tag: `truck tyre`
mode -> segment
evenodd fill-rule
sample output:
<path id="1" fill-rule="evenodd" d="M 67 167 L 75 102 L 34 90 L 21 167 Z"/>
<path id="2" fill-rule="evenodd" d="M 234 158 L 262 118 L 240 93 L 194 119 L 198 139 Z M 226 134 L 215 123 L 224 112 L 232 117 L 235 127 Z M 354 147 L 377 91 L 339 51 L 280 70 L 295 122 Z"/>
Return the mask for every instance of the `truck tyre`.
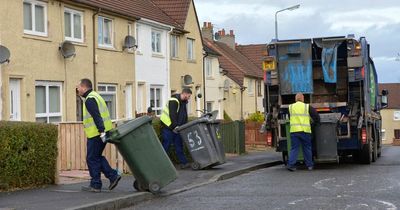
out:
<path id="1" fill-rule="evenodd" d="M 361 151 L 361 162 L 365 164 L 370 164 L 372 162 L 373 154 L 372 155 L 373 151 L 372 152 L 373 148 L 372 148 L 373 146 L 371 142 L 370 140 L 370 142 L 364 145 L 363 146 L 362 150 Z"/>
<path id="2" fill-rule="evenodd" d="M 378 158 L 378 153 L 377 142 L 375 139 L 373 142 L 373 151 L 372 162 L 375 162 Z"/>

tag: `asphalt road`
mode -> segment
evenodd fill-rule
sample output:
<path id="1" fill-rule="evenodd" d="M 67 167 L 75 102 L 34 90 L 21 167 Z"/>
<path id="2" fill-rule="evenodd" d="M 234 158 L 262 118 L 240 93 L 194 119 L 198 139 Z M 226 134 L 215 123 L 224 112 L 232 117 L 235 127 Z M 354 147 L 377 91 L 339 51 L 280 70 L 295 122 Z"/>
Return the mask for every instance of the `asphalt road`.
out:
<path id="1" fill-rule="evenodd" d="M 212 184 L 174 195 L 151 200 L 134 206 L 128 209 L 249 209 L 351 209 L 397 209 L 400 205 L 400 147 L 385 147 L 382 153 L 382 157 L 376 162 L 370 165 L 360 165 L 349 160 L 339 164 L 325 164 L 317 165 L 314 171 L 300 170 L 289 172 L 282 166 L 277 166 L 260 170 L 234 178 Z"/>

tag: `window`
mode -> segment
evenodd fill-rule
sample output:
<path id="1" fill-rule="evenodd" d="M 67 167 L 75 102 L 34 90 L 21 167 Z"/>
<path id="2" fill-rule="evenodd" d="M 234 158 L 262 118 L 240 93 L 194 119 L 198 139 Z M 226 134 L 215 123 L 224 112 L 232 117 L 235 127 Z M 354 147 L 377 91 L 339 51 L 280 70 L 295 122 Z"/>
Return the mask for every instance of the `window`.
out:
<path id="1" fill-rule="evenodd" d="M 254 90 L 252 89 L 254 89 L 253 80 L 251 79 L 246 80 L 248 81 L 248 86 L 247 87 L 248 93 L 249 95 L 253 95 L 254 94 Z"/>
<path id="2" fill-rule="evenodd" d="M 171 57 L 176 58 L 180 57 L 179 56 L 179 37 L 175 35 L 171 35 Z"/>
<path id="3" fill-rule="evenodd" d="M 187 41 L 187 60 L 193 60 L 195 59 L 194 50 L 194 39 L 192 39 L 188 38 Z"/>
<path id="4" fill-rule="evenodd" d="M 394 119 L 393 117 L 394 121 L 400 121 L 400 111 L 399 110 L 395 110 L 397 111 L 394 111 Z"/>
<path id="5" fill-rule="evenodd" d="M 396 139 L 400 139 L 400 129 L 394 129 L 394 138 Z"/>
<path id="6" fill-rule="evenodd" d="M 111 19 L 100 16 L 98 18 L 98 45 L 101 47 L 113 47 L 113 41 L 112 43 L 113 37 L 113 23 Z"/>
<path id="7" fill-rule="evenodd" d="M 162 109 L 162 87 L 158 86 L 152 86 L 150 89 L 150 106 L 154 112 L 155 112 L 157 116 L 161 115 Z"/>
<path id="8" fill-rule="evenodd" d="M 151 34 L 152 34 L 152 52 L 155 53 L 161 53 L 161 32 L 157 31 L 155 31 L 153 30 Z"/>
<path id="9" fill-rule="evenodd" d="M 98 87 L 98 92 L 102 97 L 104 99 L 110 114 L 110 118 L 113 120 L 115 120 L 117 115 L 116 112 L 116 91 L 117 87 L 116 85 L 106 84 L 99 84 Z"/>
<path id="10" fill-rule="evenodd" d="M 47 7 L 46 3 L 38 1 L 32 0 L 24 0 L 23 5 L 23 9 L 24 29 L 24 33 L 29 34 L 43 36 L 47 36 Z"/>
<path id="11" fill-rule="evenodd" d="M 387 130 L 383 129 L 381 131 L 382 140 L 386 140 L 386 131 Z"/>
<path id="12" fill-rule="evenodd" d="M 66 8 L 65 7 L 64 14 L 65 35 L 65 39 L 70 41 L 79 42 L 83 42 L 83 13 L 78 11 Z"/>
<path id="13" fill-rule="evenodd" d="M 39 122 L 49 123 L 56 122 L 61 122 L 62 118 L 61 107 L 61 83 L 57 82 L 51 82 L 37 81 L 35 88 L 36 121 Z"/>
<path id="14" fill-rule="evenodd" d="M 206 67 L 205 65 L 206 71 L 206 77 L 211 78 L 213 77 L 212 64 L 212 59 L 208 58 L 205 59 L 205 63 Z"/>
<path id="15" fill-rule="evenodd" d="M 262 89 L 262 80 L 257 80 L 257 89 L 258 95 L 259 97 L 263 96 Z"/>
<path id="16" fill-rule="evenodd" d="M 206 112 L 209 112 L 213 111 L 213 102 L 206 102 Z"/>

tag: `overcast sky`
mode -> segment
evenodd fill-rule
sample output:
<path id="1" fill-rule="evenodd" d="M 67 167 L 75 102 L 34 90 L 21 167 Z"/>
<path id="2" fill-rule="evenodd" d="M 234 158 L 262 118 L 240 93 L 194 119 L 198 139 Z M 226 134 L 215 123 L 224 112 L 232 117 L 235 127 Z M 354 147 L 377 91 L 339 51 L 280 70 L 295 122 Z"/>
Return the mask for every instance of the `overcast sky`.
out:
<path id="1" fill-rule="evenodd" d="M 375 63 L 378 73 L 379 82 L 387 83 L 390 82 L 400 82 L 400 61 L 396 61 L 396 57 L 400 51 L 400 0 L 303 0 L 299 1 L 291 0 L 195 0 L 197 12 L 201 26 L 206 22 L 212 22 L 215 27 L 214 32 L 223 28 L 227 30 L 233 29 L 236 36 L 236 42 L 239 44 L 253 44 L 268 43 L 275 36 L 274 27 L 274 16 L 276 11 L 298 4 L 301 5 L 299 9 L 291 11 L 285 11 L 278 14 L 278 35 L 279 39 L 307 38 L 326 36 L 341 36 L 354 33 L 356 37 L 365 36 L 371 47 L 371 55 Z"/>

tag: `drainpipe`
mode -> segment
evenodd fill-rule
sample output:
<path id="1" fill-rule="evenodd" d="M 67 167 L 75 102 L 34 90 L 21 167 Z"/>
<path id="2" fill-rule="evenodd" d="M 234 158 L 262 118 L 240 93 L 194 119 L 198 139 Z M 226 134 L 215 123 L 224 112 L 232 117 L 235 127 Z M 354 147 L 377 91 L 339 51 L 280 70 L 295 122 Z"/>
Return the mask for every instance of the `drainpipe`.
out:
<path id="1" fill-rule="evenodd" d="M 244 120 L 243 113 L 243 93 L 245 89 L 246 88 L 242 87 L 240 88 L 241 96 L 241 118 L 239 118 L 243 121 Z"/>
<path id="2" fill-rule="evenodd" d="M 99 9 L 92 15 L 93 32 L 92 36 L 93 40 L 93 88 L 95 92 L 97 90 L 97 86 L 96 69 L 96 21 L 96 16 L 101 12 L 101 8 L 97 8 Z"/>
<path id="3" fill-rule="evenodd" d="M 203 103 L 203 108 L 205 111 L 206 107 L 206 86 L 205 71 L 205 60 L 207 56 L 208 58 L 208 53 L 206 52 L 204 52 L 203 61 L 203 100 L 204 98 Z"/>

